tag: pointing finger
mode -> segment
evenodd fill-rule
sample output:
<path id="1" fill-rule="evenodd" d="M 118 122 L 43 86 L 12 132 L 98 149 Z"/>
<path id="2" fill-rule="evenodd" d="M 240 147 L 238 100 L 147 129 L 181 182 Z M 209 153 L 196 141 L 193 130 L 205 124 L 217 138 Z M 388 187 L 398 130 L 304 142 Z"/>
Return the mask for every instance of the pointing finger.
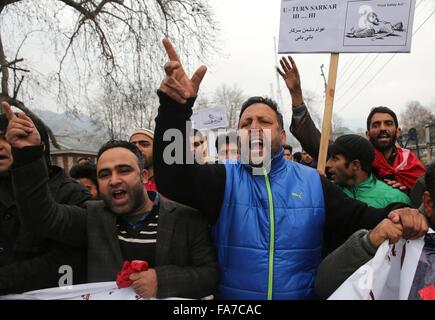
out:
<path id="1" fill-rule="evenodd" d="M 171 43 L 167 38 L 164 38 L 163 41 L 162 41 L 169 58 L 172 61 L 180 61 L 179 57 Z"/>
<path id="2" fill-rule="evenodd" d="M 3 109 L 4 109 L 6 116 L 9 121 L 16 117 L 16 116 L 12 110 L 10 106 L 7 102 L 3 101 L 5 102 L 2 102 Z"/>

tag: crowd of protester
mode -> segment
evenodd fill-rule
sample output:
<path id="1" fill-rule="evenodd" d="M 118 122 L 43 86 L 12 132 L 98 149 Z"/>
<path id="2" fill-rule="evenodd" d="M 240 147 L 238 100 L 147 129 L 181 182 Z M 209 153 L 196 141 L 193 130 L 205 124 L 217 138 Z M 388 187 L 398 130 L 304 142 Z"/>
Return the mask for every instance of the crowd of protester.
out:
<path id="1" fill-rule="evenodd" d="M 23 113 L 14 113 L 6 102 L 1 103 L 5 113 L 0 116 L 0 294 L 6 294 L 59 286 L 59 268 L 66 265 L 74 270 L 73 284 L 114 281 L 124 261 L 145 260 L 149 269 L 130 275 L 132 289 L 143 298 L 166 298 L 170 297 L 232 299 L 326 299 L 360 266 L 369 260 L 384 241 L 397 242 L 400 238 L 417 239 L 432 231 L 435 226 L 434 202 L 435 166 L 425 167 L 412 151 L 397 146 L 400 129 L 395 111 L 387 107 L 374 107 L 368 116 L 366 137 L 352 134 L 340 136 L 329 144 L 325 176 L 316 171 L 320 144 L 320 133 L 311 118 L 303 98 L 299 71 L 292 57 L 283 57 L 277 70 L 289 90 L 292 100 L 291 132 L 301 143 L 303 151 L 294 153 L 287 141 L 283 118 L 277 103 L 266 97 L 250 97 L 241 106 L 237 130 L 220 135 L 210 143 L 216 150 L 216 159 L 207 162 L 205 140 L 200 131 L 188 127 L 199 88 L 207 69 L 202 65 L 191 77 L 186 74 L 172 44 L 165 38 L 163 43 L 169 59 L 163 68 L 165 76 L 157 92 L 160 104 L 154 130 L 139 128 L 132 132 L 128 141 L 110 140 L 99 149 L 96 165 L 84 160 L 72 167 L 68 176 L 59 168 L 51 164 L 48 136 L 43 124 Z M 179 144 L 167 139 L 165 132 L 180 132 Z M 191 163 L 185 161 L 189 155 L 195 160 Z"/>

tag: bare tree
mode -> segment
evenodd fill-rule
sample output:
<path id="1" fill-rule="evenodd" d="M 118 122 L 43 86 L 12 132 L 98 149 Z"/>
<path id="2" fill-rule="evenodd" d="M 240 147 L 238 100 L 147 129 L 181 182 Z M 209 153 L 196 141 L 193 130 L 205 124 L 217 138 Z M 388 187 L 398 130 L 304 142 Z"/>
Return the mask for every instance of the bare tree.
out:
<path id="1" fill-rule="evenodd" d="M 305 105 L 306 105 L 313 121 L 319 129 L 320 127 L 321 129 L 321 121 L 322 117 L 319 113 L 317 108 L 320 102 L 321 97 L 313 91 L 305 90 L 303 93 Z"/>
<path id="2" fill-rule="evenodd" d="M 93 105 L 97 96 L 101 96 L 101 89 L 97 83 L 111 82 L 113 90 L 126 90 L 119 94 L 127 97 L 140 86 L 146 84 L 145 88 L 156 87 L 161 75 L 161 66 L 164 60 L 165 54 L 160 42 L 164 36 L 174 38 L 182 59 L 188 65 L 197 58 L 205 58 L 208 53 L 216 50 L 216 36 L 219 31 L 207 0 L 43 0 L 39 1 L 3 0 L 0 4 L 0 48 L 1 86 L 0 101 L 7 101 L 12 105 L 26 112 L 31 111 L 25 106 L 32 103 L 32 96 L 44 95 L 53 91 L 59 103 L 69 110 L 77 110 L 85 103 Z M 47 53 L 48 59 L 54 60 L 54 71 L 47 67 L 27 64 L 32 57 L 20 56 L 29 39 L 35 34 L 39 35 L 41 46 Z M 27 90 L 19 90 L 25 85 Z M 3 39 L 8 43 L 5 48 Z M 141 91 L 138 97 L 144 97 Z"/>
<path id="3" fill-rule="evenodd" d="M 343 119 L 339 114 L 335 113 L 333 113 L 332 124 L 332 132 L 338 132 L 343 126 Z"/>
<path id="4" fill-rule="evenodd" d="M 236 85 L 230 86 L 223 84 L 216 88 L 213 101 L 217 105 L 221 105 L 226 109 L 229 126 L 229 128 L 236 129 L 238 121 L 238 117 L 242 104 L 246 98 L 242 90 Z"/>
<path id="5" fill-rule="evenodd" d="M 425 125 L 432 124 L 435 120 L 435 116 L 433 112 L 429 108 L 422 106 L 419 101 L 411 101 L 406 104 L 406 108 L 400 115 L 400 125 L 404 130 L 408 130 L 412 128 L 419 130 L 424 129 Z"/>

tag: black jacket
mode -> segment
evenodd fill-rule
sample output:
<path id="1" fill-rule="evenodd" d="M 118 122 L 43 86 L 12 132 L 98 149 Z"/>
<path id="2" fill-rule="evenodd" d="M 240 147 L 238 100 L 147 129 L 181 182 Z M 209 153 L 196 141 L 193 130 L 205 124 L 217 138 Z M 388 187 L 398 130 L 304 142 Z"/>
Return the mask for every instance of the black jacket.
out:
<path id="1" fill-rule="evenodd" d="M 88 201 L 85 208 L 74 206 L 60 205 L 53 201 L 49 195 L 47 187 L 47 174 L 43 164 L 44 160 L 40 159 L 16 168 L 12 172 L 14 189 L 17 194 L 17 202 L 24 225 L 29 226 L 37 225 L 39 231 L 50 238 L 78 248 L 87 248 L 88 256 L 88 282 L 115 281 L 117 272 L 122 268 L 123 259 L 118 239 L 116 223 L 116 214 L 107 209 L 102 201 Z M 159 220 L 157 230 L 156 257 L 156 270 L 158 281 L 158 290 L 157 294 L 159 298 L 171 297 L 200 298 L 214 294 L 217 283 L 216 255 L 210 237 L 208 225 L 205 217 L 195 210 L 180 204 L 165 199 L 161 199 L 159 211 Z M 39 147 L 35 147 L 26 151 L 34 152 Z"/>
<path id="2" fill-rule="evenodd" d="M 74 284 L 83 281 L 85 262 L 85 257 L 80 250 L 46 239 L 30 228 L 23 228 L 19 217 L 18 210 L 12 188 L 11 176 L 0 177 L 0 294 L 13 293 L 58 286 L 59 278 L 63 275 L 58 273 L 61 265 L 68 265 L 72 267 L 74 272 L 73 277 Z M 64 174 L 62 169 L 54 166 L 49 166 L 50 178 L 48 182 L 50 193 L 57 203 L 79 205 L 90 199 L 87 189 Z"/>

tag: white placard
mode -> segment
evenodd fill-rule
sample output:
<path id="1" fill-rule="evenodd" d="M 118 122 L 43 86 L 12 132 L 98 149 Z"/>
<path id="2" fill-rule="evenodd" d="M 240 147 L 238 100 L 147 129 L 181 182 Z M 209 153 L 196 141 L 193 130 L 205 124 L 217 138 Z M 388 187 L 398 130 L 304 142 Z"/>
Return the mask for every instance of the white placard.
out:
<path id="1" fill-rule="evenodd" d="M 193 124 L 193 128 L 199 130 L 210 129 L 225 128 L 228 126 L 228 122 L 226 112 L 224 107 L 214 107 L 212 108 L 202 109 L 194 112 L 191 118 Z"/>
<path id="2" fill-rule="evenodd" d="M 279 44 L 278 49 L 279 53 L 350 53 L 379 52 L 411 52 L 412 33 L 416 0 L 294 0 L 282 0 Z"/>

